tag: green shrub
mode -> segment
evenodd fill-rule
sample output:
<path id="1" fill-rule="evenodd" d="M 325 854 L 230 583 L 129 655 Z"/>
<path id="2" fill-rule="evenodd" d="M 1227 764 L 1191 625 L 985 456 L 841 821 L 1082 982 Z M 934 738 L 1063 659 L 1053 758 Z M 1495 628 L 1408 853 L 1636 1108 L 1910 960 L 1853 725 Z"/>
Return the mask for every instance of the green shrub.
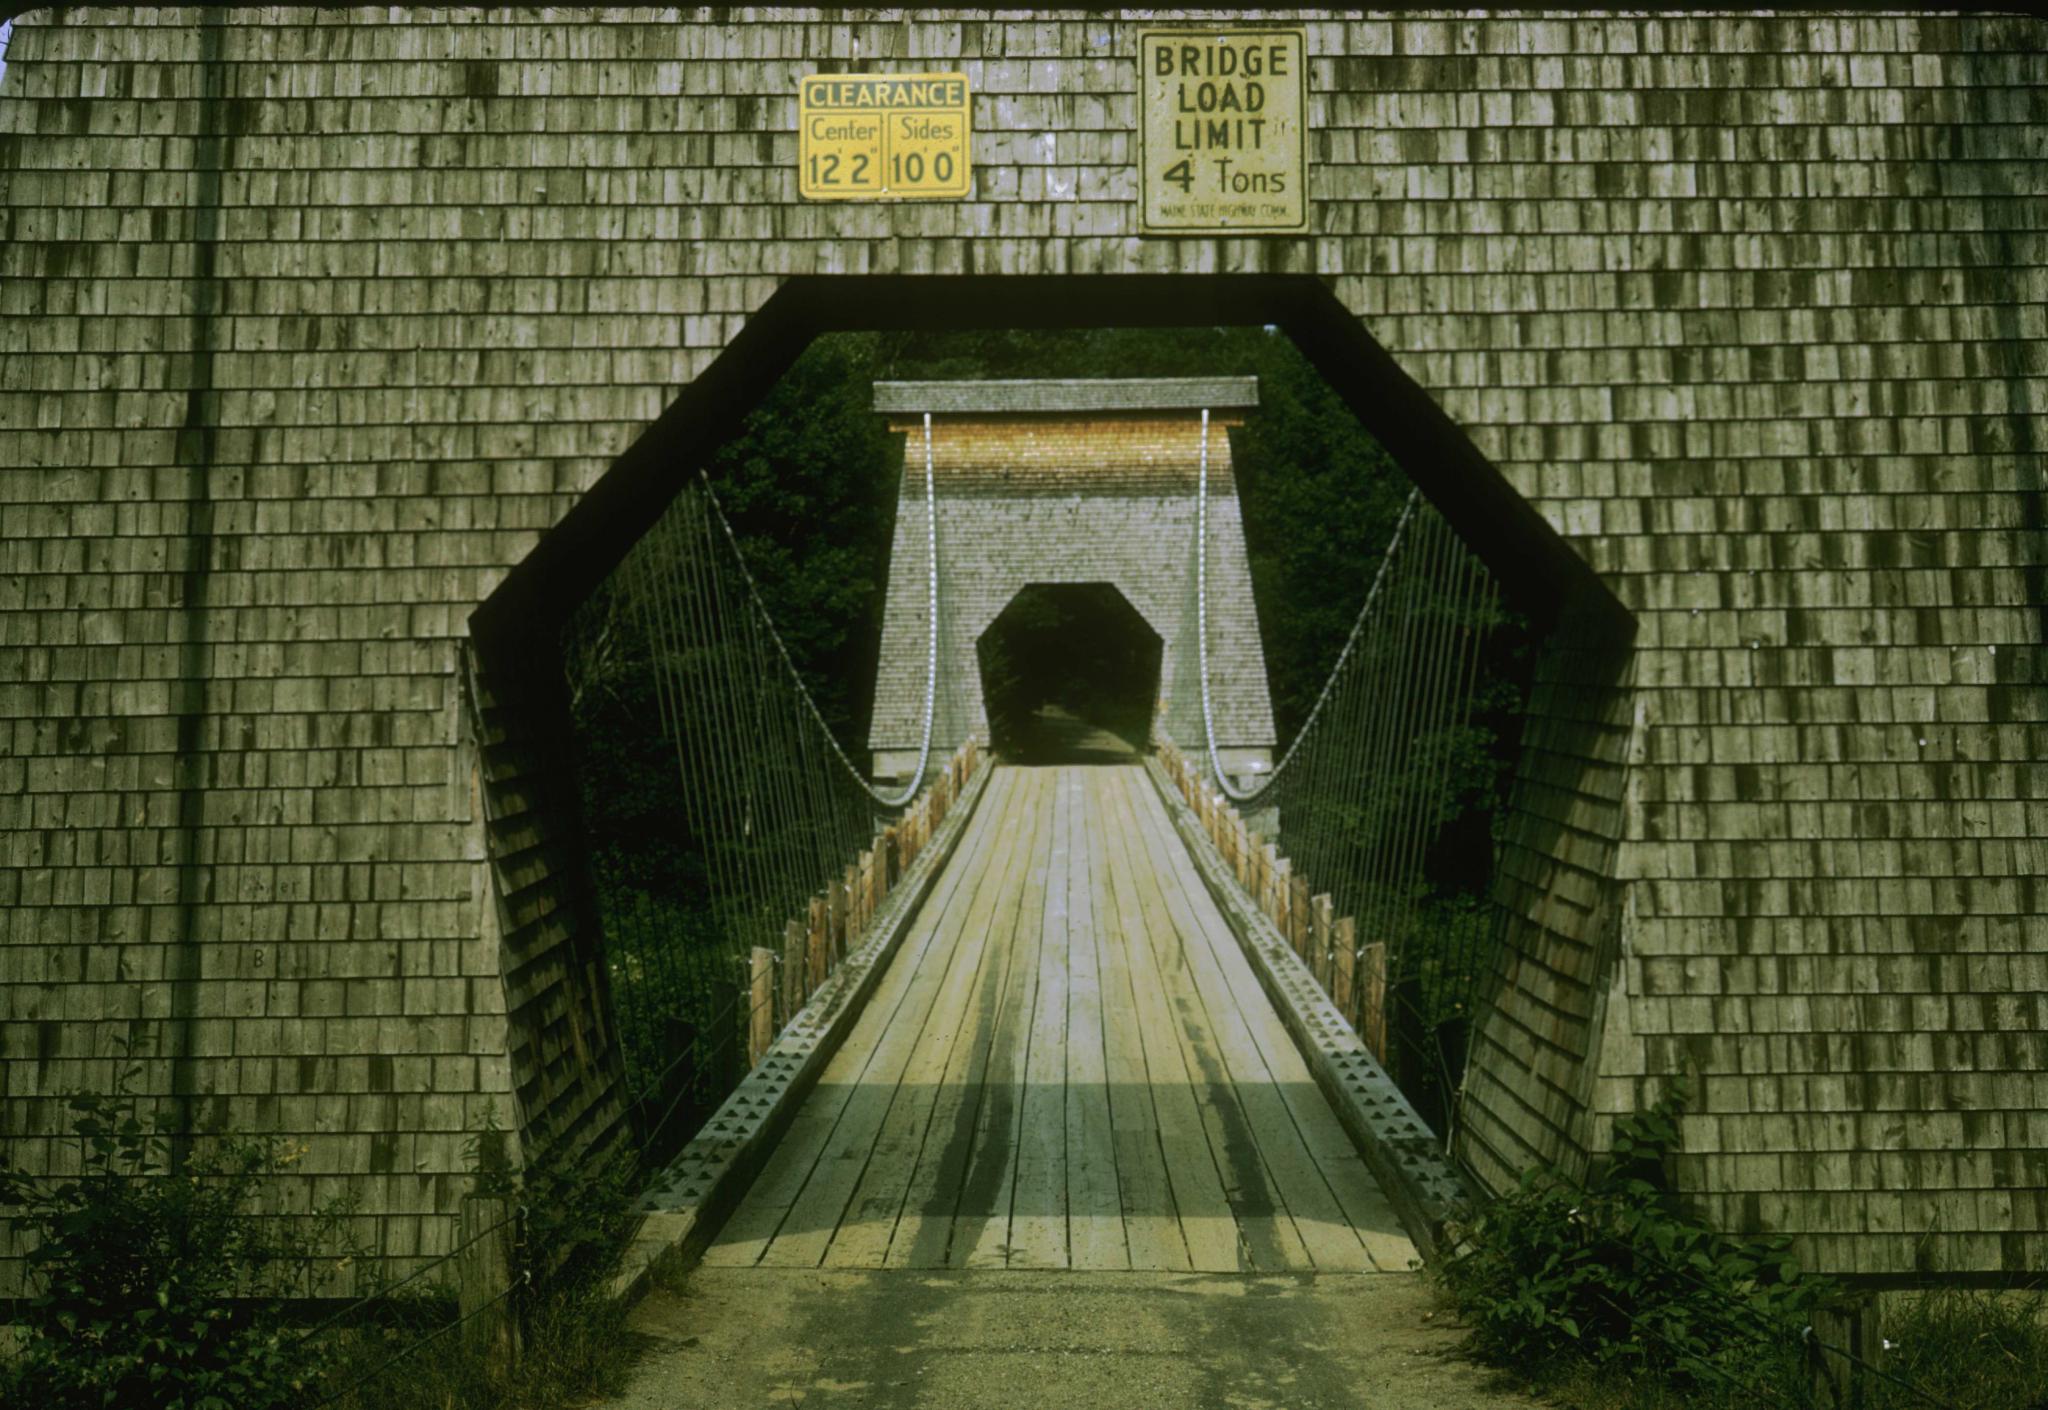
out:
<path id="1" fill-rule="evenodd" d="M 1484 1359 L 1542 1375 L 1566 1375 L 1589 1364 L 1624 1380 L 1677 1388 L 1799 1383 L 1800 1333 L 1814 1308 L 1835 1293 L 1831 1283 L 1801 1273 L 1782 1239 L 1733 1237 L 1718 1232 L 1682 1211 L 1671 1189 L 1667 1164 L 1677 1144 L 1683 1094 L 1675 1090 L 1647 1112 L 1617 1120 L 1611 1153 L 1582 1184 L 1553 1171 L 1530 1172 L 1515 1192 L 1484 1207 L 1451 1234 L 1454 1251 L 1440 1275 L 1472 1332 L 1473 1350 Z"/>
<path id="2" fill-rule="evenodd" d="M 294 1401 L 311 1369 L 282 1320 L 282 1299 L 309 1274 L 314 1254 L 287 1230 L 287 1221 L 260 1216 L 252 1209 L 259 1184 L 297 1159 L 297 1153 L 274 1144 L 230 1138 L 208 1143 L 174 1169 L 168 1140 L 142 1123 L 131 1088 L 140 1069 L 130 1069 L 111 1096 L 77 1096 L 70 1103 L 81 1153 L 78 1175 L 40 1179 L 0 1162 L 0 1205 L 31 1231 L 39 1242 L 28 1256 L 29 1292 L 23 1303 L 22 1345 L 0 1379 L 12 1402 L 60 1410 L 264 1410 Z"/>

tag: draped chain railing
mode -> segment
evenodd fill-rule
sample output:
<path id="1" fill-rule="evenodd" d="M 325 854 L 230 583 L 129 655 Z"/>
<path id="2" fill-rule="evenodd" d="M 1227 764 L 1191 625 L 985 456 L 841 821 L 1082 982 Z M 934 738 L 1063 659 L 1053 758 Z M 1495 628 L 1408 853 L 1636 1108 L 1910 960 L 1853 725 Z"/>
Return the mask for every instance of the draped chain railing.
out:
<path id="1" fill-rule="evenodd" d="M 1272 770 L 1235 779 L 1225 769 L 1211 682 L 1208 554 L 1208 429 L 1205 417 L 1193 572 L 1203 738 L 1185 753 L 1159 720 L 1162 758 L 1251 894 L 1302 954 L 1339 1007 L 1425 1112 L 1448 1117 L 1467 1024 L 1497 932 L 1490 907 L 1441 895 L 1427 873 L 1437 839 L 1464 807 L 1463 786 L 1482 770 L 1489 743 L 1472 726 L 1490 636 L 1505 620 L 1497 583 L 1441 517 L 1412 494 L 1397 521 L 1350 632 L 1302 727 Z"/>
<path id="2" fill-rule="evenodd" d="M 593 864 L 625 1068 L 650 1146 L 689 1129 L 718 1102 L 835 966 L 976 762 L 967 749 L 927 783 L 937 668 L 936 534 L 928 443 L 925 468 L 929 637 L 923 746 L 917 770 L 898 791 L 870 784 L 833 735 L 764 604 L 710 480 L 700 474 L 630 552 L 586 612 L 606 614 L 606 622 L 572 622 L 572 639 L 609 631 L 636 644 L 636 666 L 652 678 L 658 719 L 648 721 L 674 751 L 674 775 L 631 782 L 667 793 L 670 827 L 652 863 L 641 848 L 639 875 L 607 874 L 603 856 Z"/>

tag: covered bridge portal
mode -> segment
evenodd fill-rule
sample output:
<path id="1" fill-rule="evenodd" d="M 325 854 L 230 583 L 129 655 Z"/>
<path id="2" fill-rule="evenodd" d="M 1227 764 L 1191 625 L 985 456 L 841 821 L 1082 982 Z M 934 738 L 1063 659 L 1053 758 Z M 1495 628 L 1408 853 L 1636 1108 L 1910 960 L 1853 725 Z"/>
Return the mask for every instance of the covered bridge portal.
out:
<path id="1" fill-rule="evenodd" d="M 69 1092 L 110 1089 L 124 1044 L 145 1055 L 143 1091 L 186 1128 L 284 1136 L 304 1145 L 284 1207 L 351 1190 L 380 1251 L 397 1261 L 452 1248 L 475 1136 L 495 1119 L 534 1151 L 623 1129 L 597 950 L 564 811 L 555 628 L 813 332 L 835 325 L 1282 323 L 1471 546 L 1543 613 L 1546 635 L 1499 863 L 1506 954 L 1463 1093 L 1458 1153 L 1487 1184 L 1601 1148 L 1608 1118 L 1688 1081 L 1681 1183 L 1716 1219 L 1795 1235 L 1807 1264 L 1852 1275 L 2000 1277 L 2048 1267 L 2048 897 L 2043 500 L 2048 53 L 2038 21 L 1993 15 L 1305 12 L 1307 231 L 1259 238 L 1143 235 L 1137 206 L 1138 20 L 1088 13 L 627 12 L 37 9 L 17 21 L 0 91 L 0 1140 L 30 1171 L 59 1168 Z M 798 196 L 795 92 L 804 74 L 850 69 L 963 72 L 971 98 L 973 189 L 959 201 L 812 203 Z"/>

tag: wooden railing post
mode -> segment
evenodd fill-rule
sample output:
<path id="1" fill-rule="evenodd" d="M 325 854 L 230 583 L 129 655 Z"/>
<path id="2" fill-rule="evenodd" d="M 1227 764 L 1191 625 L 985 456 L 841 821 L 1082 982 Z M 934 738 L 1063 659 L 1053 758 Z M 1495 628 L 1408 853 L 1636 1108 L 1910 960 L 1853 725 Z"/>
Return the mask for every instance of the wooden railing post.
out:
<path id="1" fill-rule="evenodd" d="M 1309 886 L 1306 877 L 1294 873 L 1289 879 L 1288 914 L 1294 948 L 1316 969 L 1319 963 L 1316 957 L 1321 952 L 1312 946 L 1313 921 Z"/>
<path id="2" fill-rule="evenodd" d="M 1382 1065 L 1387 1061 L 1387 1025 L 1386 1002 L 1387 992 L 1386 947 L 1385 942 L 1373 942 L 1364 946 L 1362 951 L 1363 989 L 1359 1030 L 1363 1039 Z"/>
<path id="3" fill-rule="evenodd" d="M 1333 937 L 1333 968 L 1332 999 L 1347 1021 L 1356 1021 L 1353 1003 L 1355 986 L 1354 981 L 1358 956 L 1355 949 L 1355 919 L 1347 916 L 1335 921 Z"/>
<path id="4" fill-rule="evenodd" d="M 782 961 L 783 1022 L 787 1023 L 807 1001 L 809 992 L 806 986 L 807 966 L 805 947 L 805 929 L 802 922 L 792 918 L 785 926 Z"/>
<path id="5" fill-rule="evenodd" d="M 821 895 L 812 898 L 808 908 L 806 934 L 807 958 L 810 992 L 814 993 L 823 982 L 829 970 L 829 954 L 825 897 Z"/>
<path id="6" fill-rule="evenodd" d="M 469 1195 L 460 1202 L 460 1252 L 457 1259 L 459 1313 L 464 1320 L 464 1336 L 475 1350 L 498 1366 L 509 1363 L 518 1353 L 518 1320 L 510 1293 L 514 1277 L 511 1254 L 518 1234 L 514 1222 L 516 1204 L 509 1195 Z"/>
<path id="7" fill-rule="evenodd" d="M 774 991 L 773 976 L 775 956 L 773 950 L 757 946 L 752 949 L 750 959 L 748 1031 L 749 1068 L 758 1064 L 774 1039 Z"/>
<path id="8" fill-rule="evenodd" d="M 1333 899 L 1327 892 L 1311 897 L 1309 907 L 1312 917 L 1311 947 L 1313 972 L 1326 993 L 1331 991 L 1333 983 L 1332 960 L 1332 948 L 1334 921 Z"/>

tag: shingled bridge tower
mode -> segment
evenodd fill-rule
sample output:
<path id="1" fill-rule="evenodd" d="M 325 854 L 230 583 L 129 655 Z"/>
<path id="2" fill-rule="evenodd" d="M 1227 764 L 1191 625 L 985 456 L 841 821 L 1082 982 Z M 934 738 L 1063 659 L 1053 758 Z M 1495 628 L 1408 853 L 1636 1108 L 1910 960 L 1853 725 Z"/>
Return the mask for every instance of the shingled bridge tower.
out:
<path id="1" fill-rule="evenodd" d="M 905 778 L 919 764 L 927 670 L 928 596 L 926 417 L 937 524 L 938 678 L 930 757 L 939 758 L 988 726 L 987 703 L 975 667 L 977 642 L 1018 593 L 1035 584 L 1104 583 L 1116 588 L 1161 639 L 1158 715 L 1172 738 L 1200 742 L 1204 729 L 1197 644 L 1196 541 L 1199 479 L 1207 469 L 1210 693 L 1219 762 L 1230 774 L 1253 775 L 1270 768 L 1275 732 L 1227 432 L 1258 402 L 1257 380 L 1212 378 L 885 382 L 876 384 L 875 405 L 906 438 L 901 502 L 895 532 L 870 742 L 877 774 Z"/>

